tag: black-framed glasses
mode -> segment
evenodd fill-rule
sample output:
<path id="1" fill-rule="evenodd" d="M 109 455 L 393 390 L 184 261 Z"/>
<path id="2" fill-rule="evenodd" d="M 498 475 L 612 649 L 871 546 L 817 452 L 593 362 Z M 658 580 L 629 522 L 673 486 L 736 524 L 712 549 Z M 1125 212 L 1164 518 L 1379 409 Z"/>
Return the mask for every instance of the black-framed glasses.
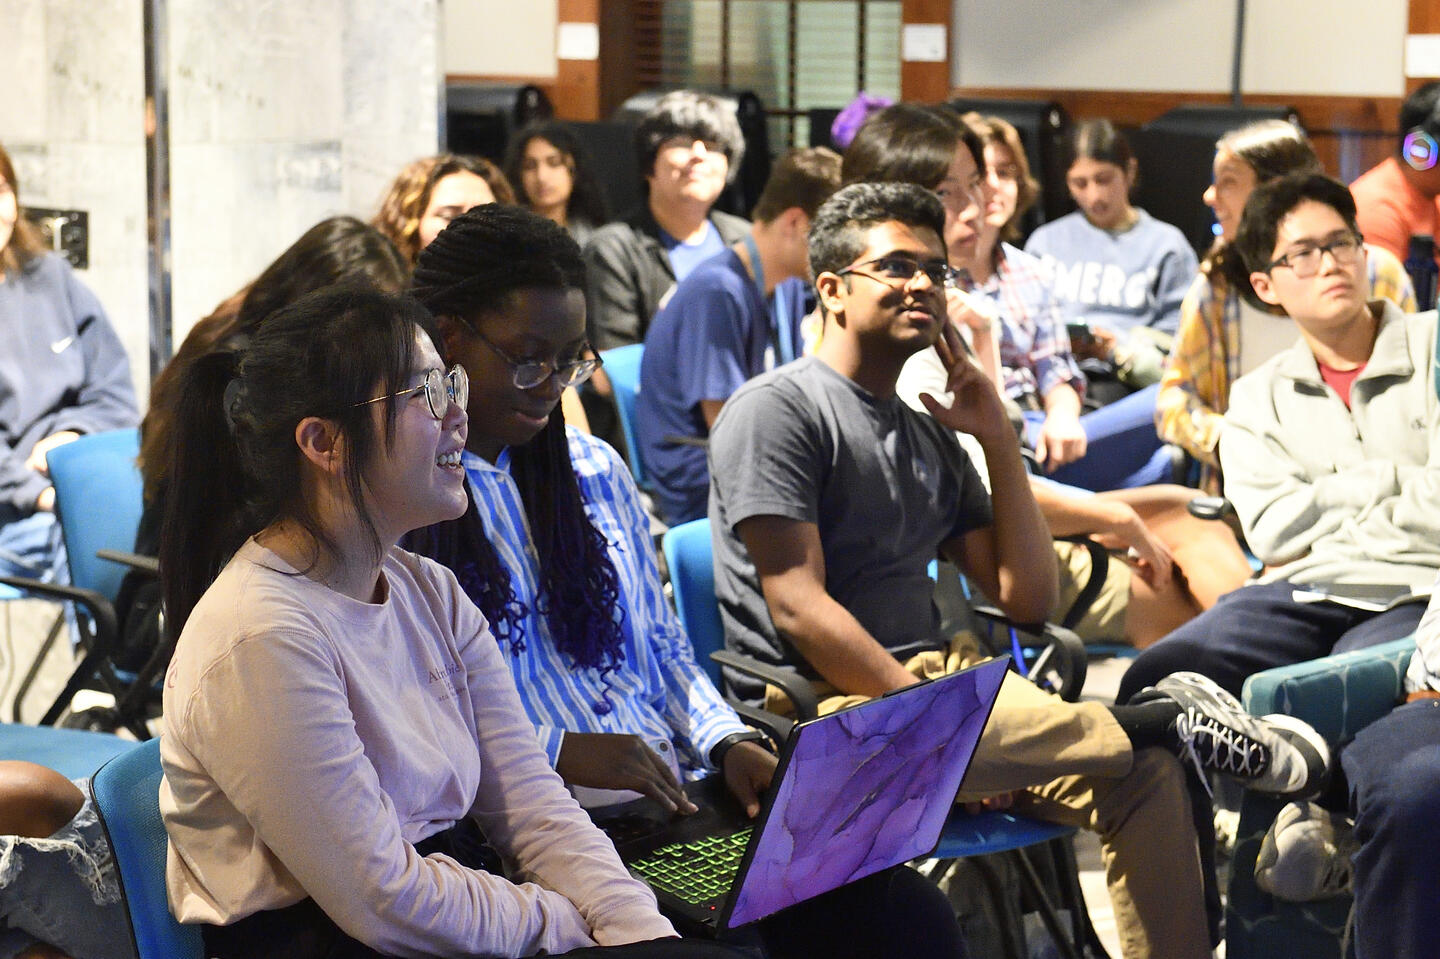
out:
<path id="1" fill-rule="evenodd" d="M 1363 242 L 1361 237 L 1353 233 L 1345 233 L 1334 237 L 1322 244 L 1306 244 L 1293 249 L 1268 264 L 1266 273 L 1282 266 L 1289 268 L 1297 278 L 1304 279 L 1316 275 L 1321 267 L 1323 253 L 1329 253 L 1337 266 L 1351 266 L 1357 259 Z"/>
<path id="2" fill-rule="evenodd" d="M 426 371 L 423 382 L 418 386 L 362 401 L 353 406 L 367 405 L 397 397 L 407 396 L 423 391 L 431 414 L 438 420 L 443 420 L 451 401 L 464 410 L 468 404 L 469 384 L 468 375 L 463 367 L 456 364 L 447 373 L 435 368 Z"/>
<path id="3" fill-rule="evenodd" d="M 941 289 L 949 282 L 953 282 L 957 272 L 942 260 L 919 261 L 911 257 L 899 255 L 891 255 L 873 259 L 836 271 L 837 277 L 852 274 L 864 276 L 893 287 L 906 285 L 919 275 L 924 274 L 933 286 Z M 861 267 L 870 267 L 875 272 L 869 272 Z"/>
<path id="4" fill-rule="evenodd" d="M 512 381 L 516 388 L 523 390 L 535 389 L 546 383 L 551 377 L 555 377 L 562 389 L 577 386 L 588 380 L 604 364 L 598 356 L 562 362 L 521 359 L 514 358 L 486 337 L 474 325 L 469 325 L 470 331 L 483 343 L 510 366 L 512 373 Z M 588 345 L 581 350 L 588 350 Z"/>

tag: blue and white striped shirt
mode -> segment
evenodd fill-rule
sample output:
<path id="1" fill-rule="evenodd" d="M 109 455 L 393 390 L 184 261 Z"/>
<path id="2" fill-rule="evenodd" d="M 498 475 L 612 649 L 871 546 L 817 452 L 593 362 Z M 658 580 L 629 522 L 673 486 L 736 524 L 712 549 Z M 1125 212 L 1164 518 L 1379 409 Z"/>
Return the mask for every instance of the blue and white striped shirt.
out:
<path id="1" fill-rule="evenodd" d="M 671 742 L 686 776 L 693 779 L 708 771 L 707 756 L 723 737 L 746 729 L 696 662 L 690 642 L 663 592 L 646 517 L 633 481 L 617 453 L 607 444 L 579 431 L 567 429 L 568 446 L 587 514 L 607 543 L 616 571 L 623 610 L 623 662 L 603 679 L 595 668 L 575 669 L 557 650 L 546 620 L 535 612 L 539 578 L 538 561 L 520 496 L 509 472 L 509 450 L 503 452 L 494 466 L 466 450 L 462 460 L 479 510 L 500 560 L 510 571 L 514 593 L 530 614 L 525 622 L 523 650 L 506 656 L 524 705 L 552 765 L 557 761 L 564 731 L 637 734 L 648 743 Z"/>

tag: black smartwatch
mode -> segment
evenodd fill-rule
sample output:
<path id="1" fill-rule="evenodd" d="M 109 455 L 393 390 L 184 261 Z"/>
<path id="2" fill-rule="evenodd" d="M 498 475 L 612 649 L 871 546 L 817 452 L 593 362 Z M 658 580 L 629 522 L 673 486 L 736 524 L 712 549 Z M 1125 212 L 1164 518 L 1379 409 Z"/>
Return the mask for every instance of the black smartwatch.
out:
<path id="1" fill-rule="evenodd" d="M 742 742 L 757 742 L 769 751 L 769 740 L 762 732 L 750 729 L 727 735 L 712 748 L 709 755 L 710 765 L 714 768 L 723 772 L 723 762 L 726 755 L 732 747 Z"/>

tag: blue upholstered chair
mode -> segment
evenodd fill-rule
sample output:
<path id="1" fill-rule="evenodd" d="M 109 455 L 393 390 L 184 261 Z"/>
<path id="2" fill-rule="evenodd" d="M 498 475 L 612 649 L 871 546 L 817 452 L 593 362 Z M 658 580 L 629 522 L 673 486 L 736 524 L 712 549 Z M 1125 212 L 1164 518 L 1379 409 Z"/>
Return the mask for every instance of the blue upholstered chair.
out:
<path id="1" fill-rule="evenodd" d="M 636 485 L 643 490 L 648 488 L 648 481 L 640 456 L 638 440 L 635 433 L 635 405 L 640 386 L 640 370 L 644 344 L 631 344 L 601 352 L 603 368 L 611 384 L 624 440 L 627 448 L 626 455 Z"/>
<path id="2" fill-rule="evenodd" d="M 109 733 L 0 722 L 0 758 L 32 762 L 49 768 L 72 780 L 89 776 L 113 757 L 136 747 L 136 742 Z"/>
<path id="3" fill-rule="evenodd" d="M 144 722 L 148 707 L 158 706 L 158 695 L 152 684 L 168 658 L 168 652 L 158 657 L 140 674 L 118 675 L 111 662 L 118 643 L 120 625 L 113 604 L 129 563 L 144 565 L 143 558 L 130 557 L 142 512 L 142 479 L 136 463 L 139 451 L 138 429 L 125 429 L 85 435 L 50 452 L 47 462 L 56 493 L 56 509 L 65 541 L 71 585 L 60 585 L 0 576 L 0 582 L 30 595 L 74 603 L 81 628 L 82 658 L 59 695 L 39 723 L 52 726 L 80 688 L 99 688 L 116 696 L 116 707 L 105 714 L 105 728 L 126 727 L 141 739 L 149 736 Z M 34 667 L 16 692 L 16 714 L 35 671 Z"/>
<path id="4" fill-rule="evenodd" d="M 1401 698 L 1405 673 L 1416 643 L 1411 638 L 1258 673 L 1247 680 L 1241 697 L 1246 709 L 1255 716 L 1281 712 L 1301 718 L 1315 727 L 1334 749 L 1347 744 L 1365 727 L 1388 713 Z M 1252 872 L 1261 841 L 1285 801 L 1246 792 L 1241 804 L 1236 847 L 1232 861 L 1226 920 L 1227 958 L 1241 959 L 1341 959 L 1340 944 L 1351 904 L 1350 897 L 1305 904 L 1278 901 L 1258 889 Z"/>
<path id="5" fill-rule="evenodd" d="M 169 911 L 165 880 L 167 837 L 158 804 L 158 789 L 162 775 L 158 739 L 152 739 L 116 757 L 98 770 L 91 783 L 92 796 L 114 854 L 126 909 L 130 919 L 138 959 L 202 959 L 204 946 L 197 926 L 180 924 Z"/>

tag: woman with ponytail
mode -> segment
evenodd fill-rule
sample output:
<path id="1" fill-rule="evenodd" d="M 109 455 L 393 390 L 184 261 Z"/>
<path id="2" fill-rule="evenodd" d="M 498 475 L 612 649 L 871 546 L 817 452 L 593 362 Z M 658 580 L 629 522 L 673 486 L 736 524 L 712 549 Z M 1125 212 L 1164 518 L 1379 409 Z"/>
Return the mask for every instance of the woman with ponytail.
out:
<path id="1" fill-rule="evenodd" d="M 440 363 L 429 315 L 415 301 L 352 287 L 314 293 L 270 316 L 240 349 L 208 353 L 183 372 L 182 392 L 191 400 L 177 409 L 159 556 L 170 627 L 181 633 L 166 683 L 160 802 L 170 842 L 167 880 L 171 909 L 182 922 L 202 924 L 207 956 L 221 959 L 524 956 L 605 945 L 602 955 L 655 958 L 732 955 L 719 945 L 678 942 L 648 888 L 629 877 L 610 844 L 572 800 L 538 748 L 491 630 L 448 570 L 395 546 L 406 532 L 460 516 L 467 504 L 460 454 L 467 435 L 465 370 Z M 505 865 L 528 881 L 511 882 Z"/>
<path id="2" fill-rule="evenodd" d="M 616 451 L 597 438 L 565 426 L 558 405 L 562 390 L 583 383 L 598 367 L 585 336 L 584 268 L 576 242 L 556 223 L 516 207 L 482 206 L 457 218 L 420 254 L 412 291 L 434 314 L 447 360 L 470 372 L 469 434 L 461 457 L 471 501 L 463 517 L 414 533 L 406 545 L 454 569 L 461 586 L 486 615 L 519 689 L 521 700 L 552 766 L 586 805 L 613 803 L 642 793 L 672 812 L 695 812 L 681 784 L 715 772 L 752 817 L 777 765 L 760 735 L 744 726 L 694 660 L 690 642 L 664 595 L 646 516 L 629 473 Z M 760 924 L 770 956 L 963 956 L 963 940 L 947 902 L 935 886 L 910 869 L 889 870 L 790 909 Z"/>

